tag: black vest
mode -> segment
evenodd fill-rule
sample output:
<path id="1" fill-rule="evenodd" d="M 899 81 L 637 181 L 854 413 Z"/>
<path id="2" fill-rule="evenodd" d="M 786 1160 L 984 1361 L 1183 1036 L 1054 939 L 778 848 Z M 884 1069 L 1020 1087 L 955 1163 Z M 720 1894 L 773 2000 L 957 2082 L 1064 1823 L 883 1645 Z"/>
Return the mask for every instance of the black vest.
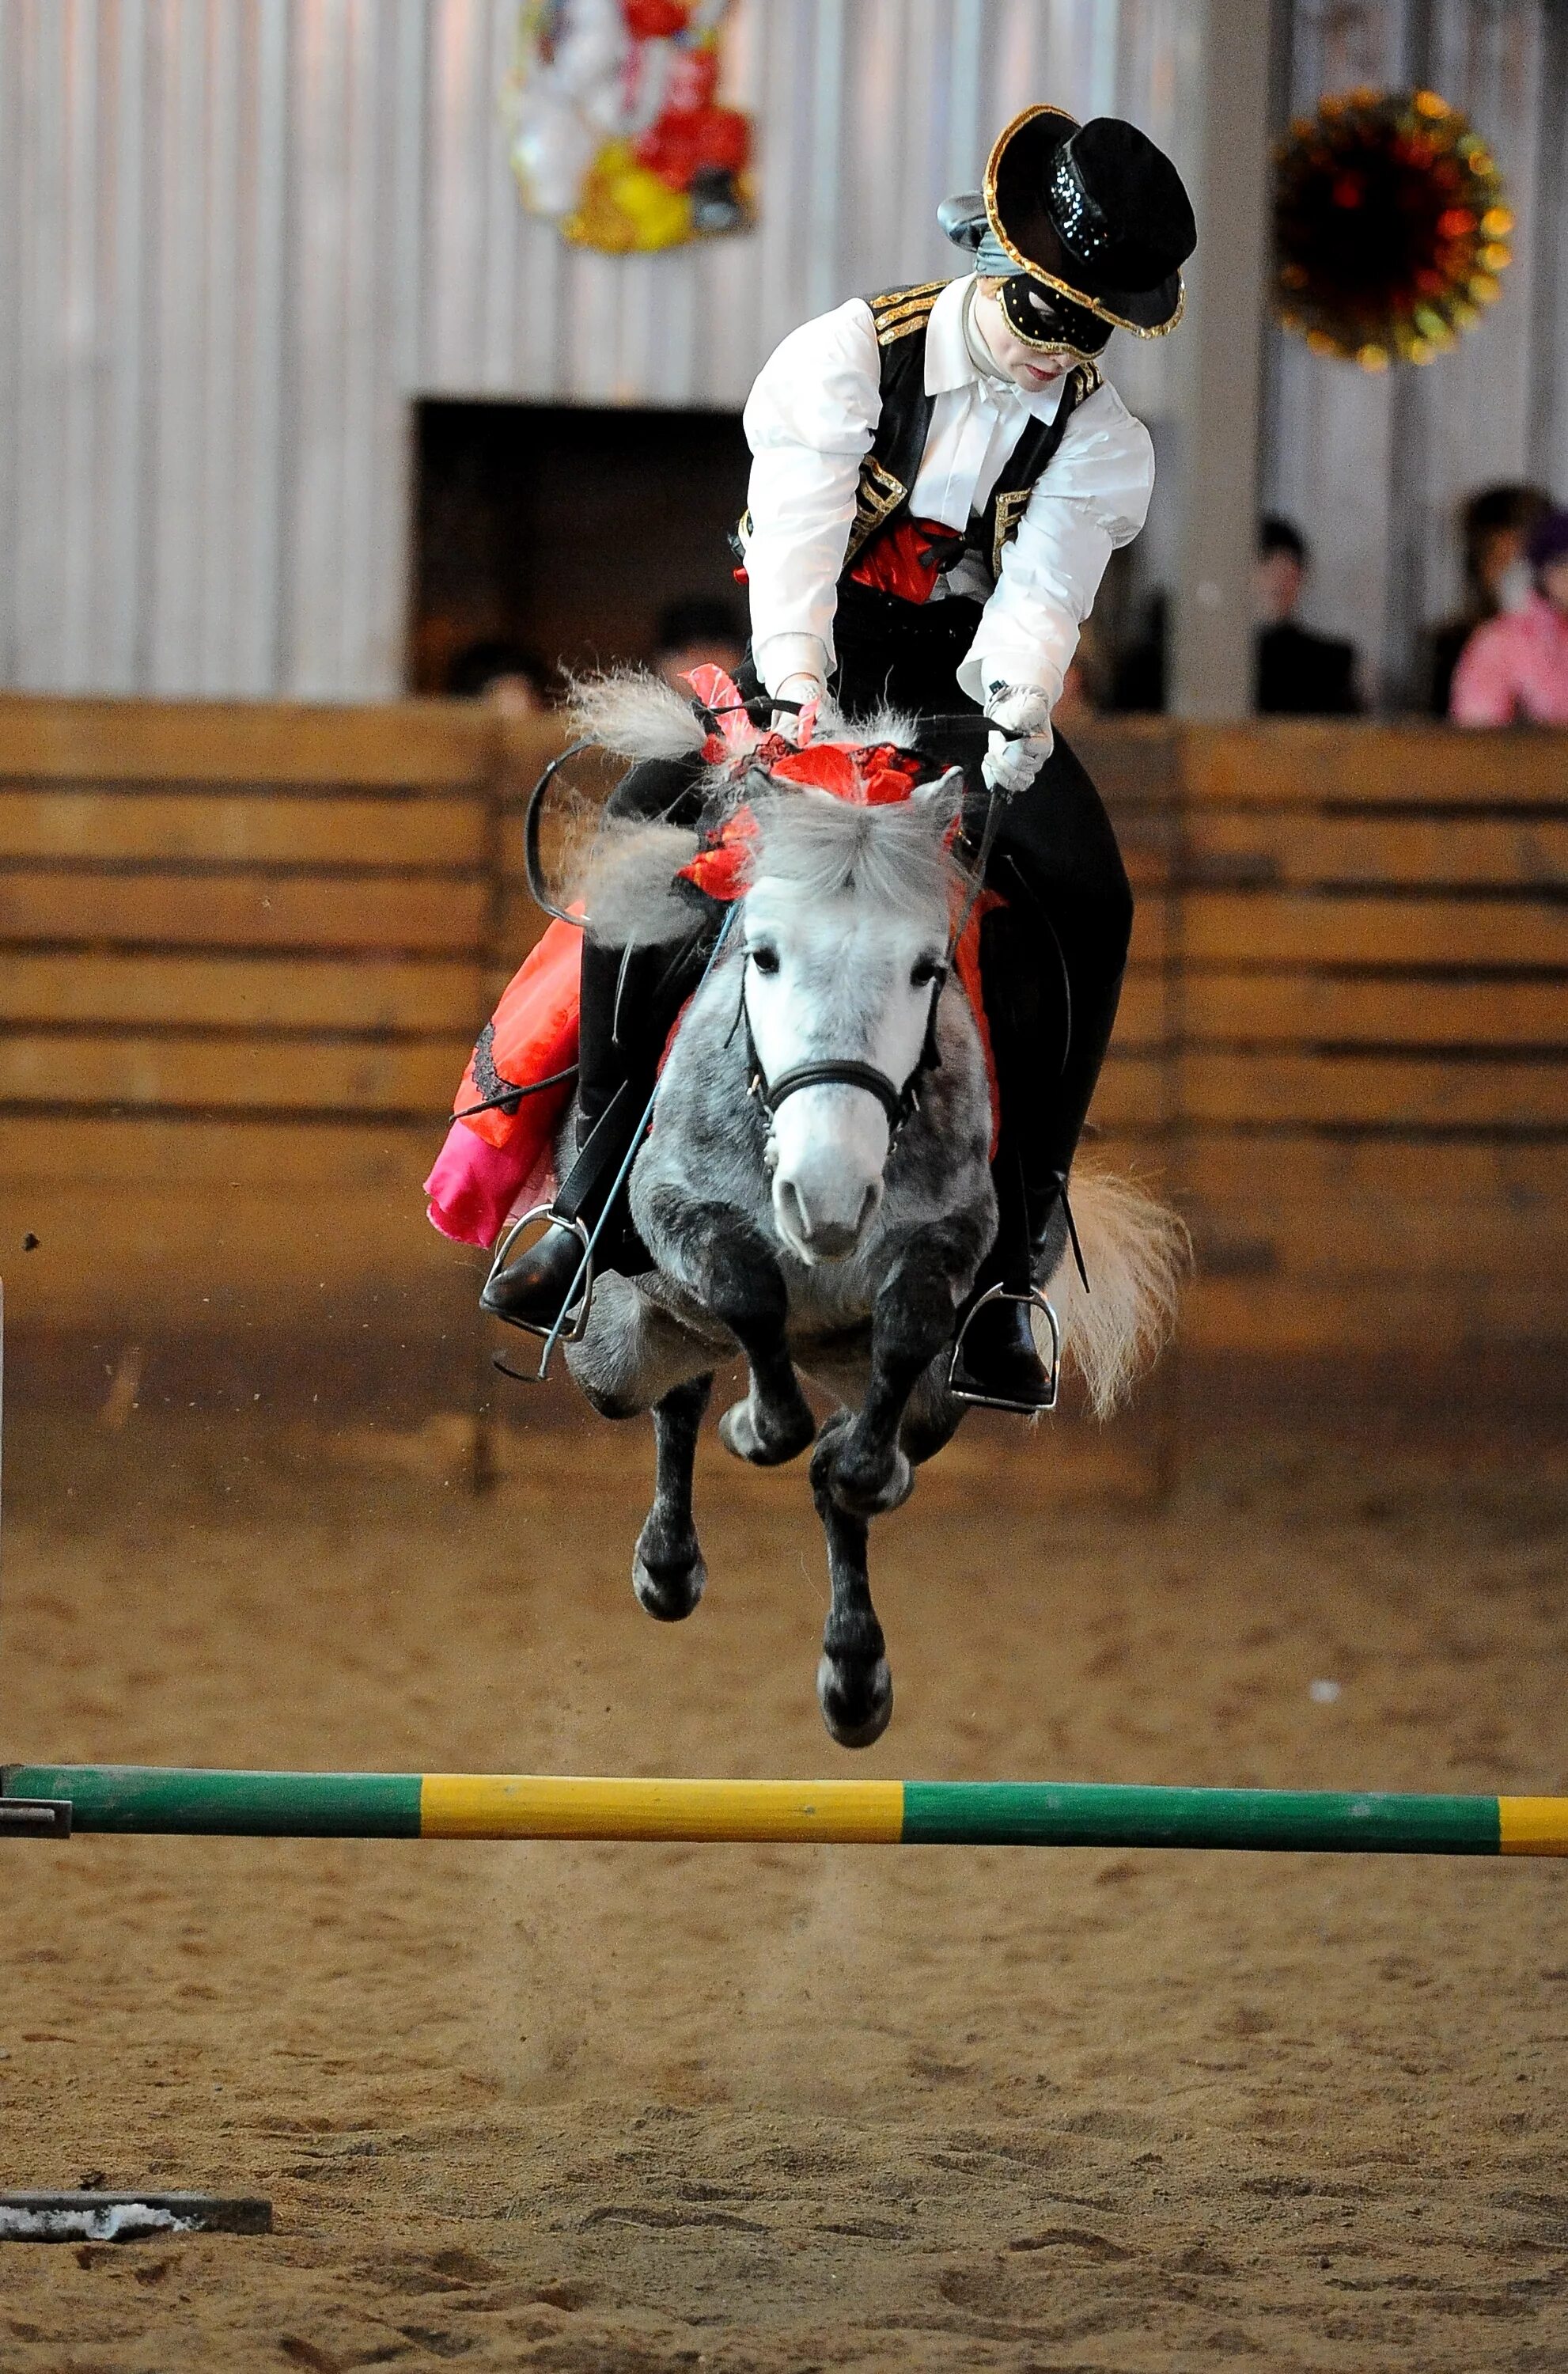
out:
<path id="1" fill-rule="evenodd" d="M 871 449 L 862 463 L 841 583 L 869 546 L 909 514 L 909 496 L 923 457 L 935 401 L 924 389 L 925 334 L 932 308 L 948 283 L 941 281 L 889 290 L 868 300 L 881 351 L 881 413 Z M 994 584 L 1000 572 L 1002 551 L 1018 526 L 1037 481 L 1057 451 L 1075 409 L 1103 383 L 1095 365 L 1078 362 L 1067 374 L 1055 418 L 1048 424 L 1030 416 L 981 512 L 968 522 L 964 541 L 984 564 Z M 742 562 L 753 522 L 748 509 L 729 541 Z"/>
<path id="2" fill-rule="evenodd" d="M 870 452 L 861 464 L 855 515 L 846 556 L 846 574 L 874 541 L 909 514 L 909 496 L 923 456 L 936 399 L 924 389 L 926 332 L 931 310 L 948 284 L 941 281 L 887 291 L 868 299 L 881 351 L 881 414 Z M 983 509 L 967 524 L 965 540 L 995 581 L 1000 575 L 1003 547 L 1015 533 L 1036 485 L 1059 447 L 1074 411 L 1102 382 L 1096 367 L 1080 362 L 1068 372 L 1054 419 L 1047 423 L 1030 416 Z"/>

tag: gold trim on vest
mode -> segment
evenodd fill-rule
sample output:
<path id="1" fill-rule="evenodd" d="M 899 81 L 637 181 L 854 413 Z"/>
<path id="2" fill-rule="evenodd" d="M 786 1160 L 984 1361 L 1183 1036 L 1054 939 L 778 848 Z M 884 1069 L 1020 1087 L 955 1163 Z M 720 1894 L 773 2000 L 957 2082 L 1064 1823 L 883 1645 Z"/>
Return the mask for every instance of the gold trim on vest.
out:
<path id="1" fill-rule="evenodd" d="M 991 571 L 993 582 L 1000 577 L 1004 546 L 1013 536 L 1033 496 L 1033 486 L 999 494 L 995 500 Z"/>
<path id="2" fill-rule="evenodd" d="M 879 345 L 885 347 L 925 325 L 938 298 L 949 283 L 941 281 L 892 291 L 871 306 Z"/>
<path id="3" fill-rule="evenodd" d="M 872 455 L 862 462 L 856 497 L 856 512 L 846 554 L 846 568 L 856 558 L 869 539 L 907 498 L 907 488 L 898 477 Z"/>
<path id="4" fill-rule="evenodd" d="M 991 556 L 991 574 L 994 582 L 1000 579 L 1003 549 L 1015 534 L 1039 481 L 1037 477 L 1029 487 L 997 493 L 994 498 L 994 527 Z M 1068 374 L 1062 402 L 1071 413 L 1104 383 L 1098 368 L 1091 364 L 1079 364 Z M 1075 392 L 1071 382 L 1078 382 Z"/>

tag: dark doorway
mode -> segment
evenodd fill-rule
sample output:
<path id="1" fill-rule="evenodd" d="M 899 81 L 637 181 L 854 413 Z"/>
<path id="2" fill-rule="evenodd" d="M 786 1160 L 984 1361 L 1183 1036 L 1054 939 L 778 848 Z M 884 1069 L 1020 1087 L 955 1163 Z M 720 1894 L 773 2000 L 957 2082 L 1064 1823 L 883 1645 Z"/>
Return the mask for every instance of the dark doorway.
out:
<path id="1" fill-rule="evenodd" d="M 649 659 L 661 611 L 691 596 L 727 603 L 743 639 L 746 611 L 727 538 L 744 505 L 749 459 L 738 415 L 712 412 L 612 409 L 430 399 L 415 406 L 415 542 L 408 673 L 411 690 L 431 694 L 446 690 L 454 661 L 476 642 L 500 639 L 537 656 L 551 671 Z"/>

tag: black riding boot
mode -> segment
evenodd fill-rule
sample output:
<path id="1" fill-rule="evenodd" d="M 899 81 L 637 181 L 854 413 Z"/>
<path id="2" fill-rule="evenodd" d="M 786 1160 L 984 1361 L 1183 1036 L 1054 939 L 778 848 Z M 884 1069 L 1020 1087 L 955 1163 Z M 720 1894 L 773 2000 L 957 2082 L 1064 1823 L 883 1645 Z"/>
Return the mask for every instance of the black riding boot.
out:
<path id="1" fill-rule="evenodd" d="M 991 1167 L 999 1210 L 997 1237 L 977 1279 L 961 1322 L 949 1382 L 958 1397 L 1020 1415 L 1033 1415 L 1053 1405 L 1053 1385 L 1036 1347 L 1031 1320 L 1033 1305 L 1032 1247 L 1029 1209 L 1019 1150 L 1007 1134 L 1004 1122 L 1004 1134 Z"/>
<path id="2" fill-rule="evenodd" d="M 967 1398 L 1018 1414 L 1034 1414 L 1053 1405 L 1052 1385 L 1035 1346 L 1031 1314 L 1036 1281 L 1063 1235 L 1069 1173 L 1113 1028 L 1122 976 L 1071 975 L 1054 932 L 1038 910 L 1029 918 L 1027 944 L 1019 935 L 1024 903 L 1019 899 L 1012 915 L 994 914 L 981 933 L 986 996 L 998 1068 L 1002 1132 L 991 1172 L 999 1206 L 998 1233 L 962 1318 L 951 1380 L 955 1392 Z"/>
<path id="3" fill-rule="evenodd" d="M 486 1312 L 533 1333 L 547 1334 L 560 1318 L 569 1298 L 579 1299 L 586 1240 L 603 1216 L 638 1130 L 655 1083 L 660 1057 L 689 986 L 690 946 L 614 948 L 585 938 L 582 950 L 576 1158 L 551 1205 L 552 1225 L 530 1248 L 488 1281 L 479 1299 Z M 633 1273 L 647 1266 L 647 1257 L 624 1214 L 612 1213 L 595 1248 L 593 1268 Z"/>

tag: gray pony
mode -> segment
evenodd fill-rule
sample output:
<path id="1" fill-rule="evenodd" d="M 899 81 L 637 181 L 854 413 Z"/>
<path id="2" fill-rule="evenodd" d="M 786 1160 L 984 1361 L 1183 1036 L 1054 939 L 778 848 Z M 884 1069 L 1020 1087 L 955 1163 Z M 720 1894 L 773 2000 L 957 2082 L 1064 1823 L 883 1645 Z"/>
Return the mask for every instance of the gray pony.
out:
<path id="1" fill-rule="evenodd" d="M 720 1439 L 740 1459 L 775 1466 L 811 1450 L 810 1487 L 826 1538 L 832 1595 L 816 1685 L 826 1728 L 847 1748 L 871 1745 L 888 1725 L 893 1686 L 866 1568 L 869 1522 L 909 1497 L 915 1467 L 944 1447 L 965 1413 L 947 1384 L 956 1319 L 996 1229 L 989 1170 L 990 1097 L 981 1038 L 964 986 L 949 973 L 950 935 L 966 887 L 950 849 L 963 787 L 956 770 L 893 805 L 860 805 L 731 766 L 712 775 L 714 796 L 745 804 L 755 821 L 744 883 L 718 956 L 678 1027 L 630 1183 L 631 1217 L 656 1266 L 632 1280 L 609 1273 L 597 1281 L 583 1334 L 568 1346 L 569 1372 L 597 1412 L 619 1419 L 652 1410 L 657 1454 L 657 1495 L 636 1547 L 633 1587 L 646 1610 L 667 1622 L 691 1614 L 707 1581 L 691 1505 L 695 1448 L 717 1366 L 743 1355 L 750 1391 L 720 1419 Z M 1168 1329 L 1183 1245 L 1180 1223 L 1127 1182 L 1075 1169 L 1072 1204 L 1093 1293 L 1064 1261 L 1065 1219 L 1039 1264 L 1056 1306 L 1040 1322 L 1062 1339 L 1095 1411 L 1107 1412 Z M 584 888 L 590 929 L 614 943 L 672 941 L 692 930 L 692 906 L 673 884 L 698 847 L 696 833 L 640 823 L 603 829 Z M 608 749 L 634 758 L 693 752 L 701 734 L 685 701 L 646 676 L 613 676 L 579 688 L 579 726 Z M 914 723 L 888 715 L 853 727 L 854 744 L 914 745 Z M 802 1387 L 802 1373 L 838 1404 L 819 1429 Z M 846 742 L 852 731 L 827 719 L 818 733 Z"/>

